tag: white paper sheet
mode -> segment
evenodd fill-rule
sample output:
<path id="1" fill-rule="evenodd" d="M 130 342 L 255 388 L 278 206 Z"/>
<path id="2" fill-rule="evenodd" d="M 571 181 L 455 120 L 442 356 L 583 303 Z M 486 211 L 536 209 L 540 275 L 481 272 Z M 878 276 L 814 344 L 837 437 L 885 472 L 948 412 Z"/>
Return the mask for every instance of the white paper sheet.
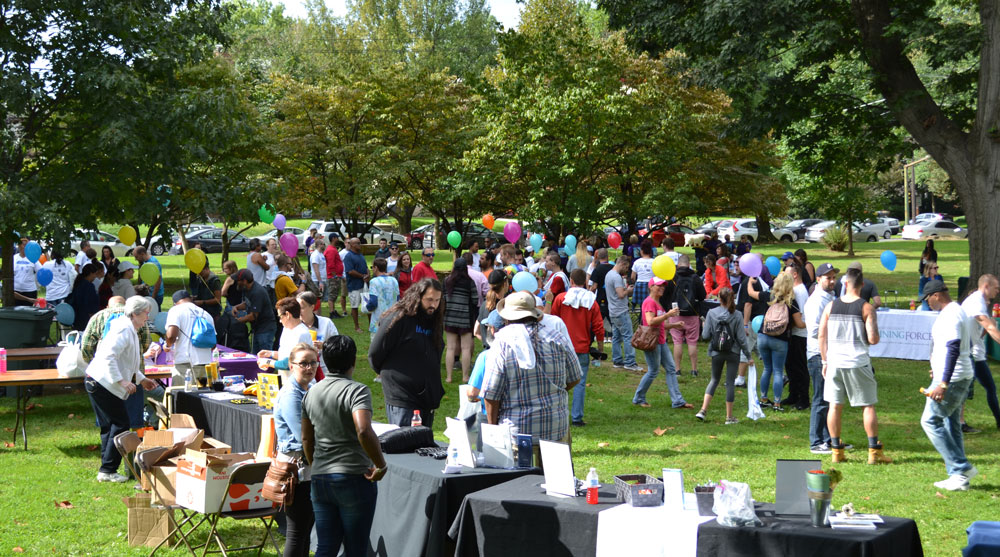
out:
<path id="1" fill-rule="evenodd" d="M 513 448 L 511 444 L 510 426 L 501 424 L 481 424 L 484 460 L 486 466 L 492 466 L 502 468 L 513 468 L 515 463 L 513 457 Z"/>
<path id="2" fill-rule="evenodd" d="M 569 444 L 540 440 L 540 447 L 544 469 L 546 492 L 550 494 L 557 494 L 574 497 L 576 496 L 576 479 L 574 475 L 570 448 Z"/>
<path id="3" fill-rule="evenodd" d="M 664 486 L 664 506 L 671 510 L 682 511 L 684 508 L 684 486 L 683 473 L 681 469 L 662 468 L 662 478 Z"/>
<path id="4" fill-rule="evenodd" d="M 377 437 L 378 436 L 388 431 L 394 430 L 399 428 L 399 426 L 394 424 L 388 424 L 376 422 L 372 422 L 372 427 Z"/>
<path id="5" fill-rule="evenodd" d="M 457 448 L 458 452 L 458 463 L 465 467 L 475 468 L 475 457 L 472 451 L 468 435 L 468 429 L 464 420 L 446 417 L 446 430 L 444 433 L 449 440 L 449 455 L 452 448 Z"/>

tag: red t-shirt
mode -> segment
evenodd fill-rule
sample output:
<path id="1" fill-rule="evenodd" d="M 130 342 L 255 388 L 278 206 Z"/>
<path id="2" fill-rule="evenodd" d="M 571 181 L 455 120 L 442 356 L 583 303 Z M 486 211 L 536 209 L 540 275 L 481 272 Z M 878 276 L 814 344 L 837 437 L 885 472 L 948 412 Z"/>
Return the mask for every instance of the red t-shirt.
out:
<path id="1" fill-rule="evenodd" d="M 550 290 L 554 296 L 563 293 L 567 290 L 564 282 L 561 276 L 554 276 L 550 284 Z"/>
<path id="2" fill-rule="evenodd" d="M 656 316 L 660 316 L 666 313 L 660 304 L 653 297 L 647 297 L 643 302 L 641 306 L 642 319 L 640 324 L 648 326 L 646 315 L 647 312 L 652 312 Z M 662 321 L 659 325 L 655 326 L 659 331 L 659 344 L 664 344 L 666 341 L 666 336 Z"/>
<path id="3" fill-rule="evenodd" d="M 324 255 L 326 263 L 326 278 L 333 278 L 336 276 L 341 276 L 344 270 L 344 266 L 339 254 L 339 251 L 332 245 L 328 245 L 324 251 Z"/>
<path id="4" fill-rule="evenodd" d="M 413 267 L 411 274 L 411 284 L 416 283 L 425 278 L 431 278 L 436 280 L 438 277 L 432 268 L 424 262 L 422 261 Z"/>

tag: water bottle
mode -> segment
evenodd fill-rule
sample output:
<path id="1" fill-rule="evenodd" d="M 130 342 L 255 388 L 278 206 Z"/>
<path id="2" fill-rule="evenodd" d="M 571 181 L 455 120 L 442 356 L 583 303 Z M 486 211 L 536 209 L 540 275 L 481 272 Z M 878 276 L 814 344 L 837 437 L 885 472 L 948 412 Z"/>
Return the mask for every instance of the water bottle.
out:
<path id="1" fill-rule="evenodd" d="M 218 348 L 214 348 L 212 352 L 212 361 L 217 363 L 218 362 L 219 362 L 221 357 Z"/>
<path id="2" fill-rule="evenodd" d="M 453 446 L 449 448 L 448 455 L 448 464 L 454 466 L 459 466 L 459 453 L 457 447 Z"/>
<path id="3" fill-rule="evenodd" d="M 417 427 L 422 426 L 422 418 L 419 410 L 415 410 L 411 419 L 411 427 Z"/>
<path id="4" fill-rule="evenodd" d="M 190 392 L 194 390 L 193 381 L 193 376 L 190 368 L 185 375 L 185 392 Z"/>
<path id="5" fill-rule="evenodd" d="M 0 348 L 0 374 L 7 374 L 7 352 L 6 348 Z"/>
<path id="6" fill-rule="evenodd" d="M 599 479 L 595 468 L 591 467 L 586 479 L 586 486 L 587 490 L 586 497 L 586 502 L 589 504 L 598 504 Z"/>

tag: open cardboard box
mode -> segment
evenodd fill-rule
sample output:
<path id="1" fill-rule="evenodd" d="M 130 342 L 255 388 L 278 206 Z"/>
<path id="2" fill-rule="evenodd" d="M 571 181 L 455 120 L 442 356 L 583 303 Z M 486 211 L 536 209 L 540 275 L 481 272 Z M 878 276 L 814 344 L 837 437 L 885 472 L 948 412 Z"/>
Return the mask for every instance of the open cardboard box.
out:
<path id="1" fill-rule="evenodd" d="M 263 482 L 251 485 L 235 484 L 226 491 L 232 471 L 241 463 L 254 462 L 254 453 L 213 454 L 205 451 L 188 449 L 177 464 L 176 483 L 176 504 L 201 513 L 215 513 L 225 497 L 224 511 L 248 510 L 272 507 L 272 502 L 262 498 Z"/>
<path id="2" fill-rule="evenodd" d="M 130 546 L 141 546 L 156 547 L 171 534 L 171 527 L 173 520 L 173 511 L 168 509 L 152 508 L 150 495 L 145 493 L 137 493 L 135 496 L 122 498 L 127 507 L 128 531 L 128 542 Z"/>
<path id="3" fill-rule="evenodd" d="M 232 451 L 229 445 L 215 439 L 204 437 L 204 430 L 193 428 L 194 422 L 187 414 L 172 414 L 170 423 L 179 425 L 166 430 L 150 431 L 145 433 L 142 444 L 137 451 L 139 466 L 142 470 L 142 489 L 153 491 L 153 503 L 167 506 L 175 504 L 175 482 L 177 462 L 187 449 L 196 449 L 211 454 L 227 454 Z"/>

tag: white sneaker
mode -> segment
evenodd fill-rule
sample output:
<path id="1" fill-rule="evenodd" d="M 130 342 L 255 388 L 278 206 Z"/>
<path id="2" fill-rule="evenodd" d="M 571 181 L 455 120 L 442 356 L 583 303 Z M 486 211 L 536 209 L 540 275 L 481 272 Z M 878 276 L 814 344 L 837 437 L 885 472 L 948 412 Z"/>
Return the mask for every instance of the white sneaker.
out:
<path id="1" fill-rule="evenodd" d="M 950 491 L 967 491 L 969 487 L 969 481 L 966 476 L 959 474 L 953 474 L 955 475 L 950 475 L 948 479 L 933 483 L 936 487 Z"/>
<path id="2" fill-rule="evenodd" d="M 99 472 L 97 476 L 97 482 L 105 482 L 122 483 L 126 482 L 128 478 L 124 476 L 117 473 L 109 473 Z"/>
<path id="3" fill-rule="evenodd" d="M 644 371 L 644 368 L 641 367 L 637 365 L 631 365 L 627 366 L 624 366 L 624 369 L 631 371 Z"/>
<path id="4" fill-rule="evenodd" d="M 977 476 L 979 472 L 977 468 L 974 466 L 961 475 L 965 477 L 967 481 Z"/>
<path id="5" fill-rule="evenodd" d="M 376 375 L 374 379 L 374 383 L 375 382 L 381 383 L 382 381 L 380 375 Z"/>
<path id="6" fill-rule="evenodd" d="M 697 413 L 696 413 L 695 417 L 700 420 L 703 421 L 705 420 L 705 412 L 702 410 L 701 410 Z"/>
<path id="7" fill-rule="evenodd" d="M 735 381 L 734 384 L 736 386 L 745 386 L 746 384 L 746 377 L 744 376 L 738 376 Z"/>

